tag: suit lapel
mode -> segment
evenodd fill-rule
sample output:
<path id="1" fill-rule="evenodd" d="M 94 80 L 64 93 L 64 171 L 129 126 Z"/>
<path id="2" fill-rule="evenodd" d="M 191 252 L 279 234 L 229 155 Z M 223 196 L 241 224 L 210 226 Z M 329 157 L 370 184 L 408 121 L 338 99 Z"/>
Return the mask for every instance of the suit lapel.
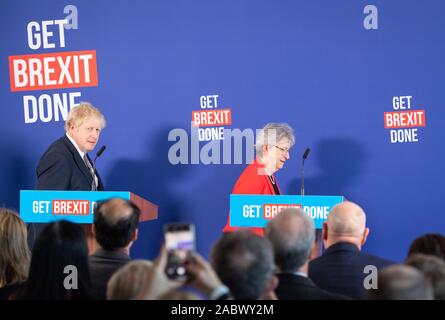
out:
<path id="1" fill-rule="evenodd" d="M 92 175 L 91 175 L 89 170 L 75 147 L 65 134 L 64 138 L 64 141 L 67 146 L 72 154 L 73 156 L 74 161 L 79 169 L 83 174 L 87 180 L 90 186 L 92 183 Z M 91 164 L 91 159 L 90 162 Z"/>
<path id="2" fill-rule="evenodd" d="M 264 175 L 264 179 L 266 179 L 266 183 L 268 187 L 269 192 L 271 195 L 275 195 L 275 191 L 269 177 L 270 176 Z M 274 175 L 273 176 L 275 180 L 275 182 L 279 191 L 280 191 L 280 195 L 281 195 L 281 191 L 278 184 L 277 180 Z"/>
<path id="3" fill-rule="evenodd" d="M 281 189 L 280 188 L 277 180 L 275 176 L 274 174 L 274 176 L 275 182 L 278 190 L 281 196 L 282 192 L 281 194 Z"/>
<path id="4" fill-rule="evenodd" d="M 269 176 L 265 175 L 264 176 L 265 181 L 266 179 L 266 183 L 268 188 L 269 194 L 274 195 L 275 193 L 271 182 L 269 178 Z"/>

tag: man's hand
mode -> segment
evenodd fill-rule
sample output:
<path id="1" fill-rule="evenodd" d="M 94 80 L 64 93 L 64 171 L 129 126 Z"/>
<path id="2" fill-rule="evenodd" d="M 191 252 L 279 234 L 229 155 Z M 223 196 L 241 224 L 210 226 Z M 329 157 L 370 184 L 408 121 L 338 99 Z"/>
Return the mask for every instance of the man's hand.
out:
<path id="1" fill-rule="evenodd" d="M 190 275 L 189 283 L 203 293 L 208 296 L 217 288 L 224 285 L 223 284 L 209 263 L 201 256 L 197 253 L 193 253 L 193 257 L 186 266 L 187 271 Z"/>
<path id="2" fill-rule="evenodd" d="M 164 294 L 183 285 L 185 281 L 181 281 L 169 279 L 165 273 L 165 270 L 167 262 L 167 250 L 162 245 L 160 254 L 156 260 L 154 261 L 153 266 L 150 271 L 149 278 L 149 285 L 146 296 L 142 298 L 150 300 L 155 300 Z"/>

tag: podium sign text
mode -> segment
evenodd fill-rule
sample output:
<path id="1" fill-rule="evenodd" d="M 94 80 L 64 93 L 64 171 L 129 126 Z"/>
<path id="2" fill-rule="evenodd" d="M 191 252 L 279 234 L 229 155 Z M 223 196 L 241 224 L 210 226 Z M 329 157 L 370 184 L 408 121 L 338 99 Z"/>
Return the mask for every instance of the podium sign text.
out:
<path id="1" fill-rule="evenodd" d="M 67 220 L 75 223 L 90 224 L 94 222 L 94 217 L 93 213 L 95 205 L 98 201 L 116 197 L 131 200 L 133 195 L 131 192 L 113 191 L 55 191 L 51 190 L 47 191 L 35 190 L 20 190 L 20 217 L 27 223 L 46 223 L 61 220 Z M 157 217 L 157 206 L 153 205 L 156 212 L 155 220 Z"/>
<path id="2" fill-rule="evenodd" d="M 314 221 L 316 229 L 321 229 L 324 221 L 325 221 L 330 210 L 335 205 L 344 201 L 343 196 L 310 196 L 288 195 L 248 195 L 230 194 L 230 225 L 233 227 L 265 227 L 270 220 L 283 209 L 289 207 L 295 207 L 303 209 Z"/>

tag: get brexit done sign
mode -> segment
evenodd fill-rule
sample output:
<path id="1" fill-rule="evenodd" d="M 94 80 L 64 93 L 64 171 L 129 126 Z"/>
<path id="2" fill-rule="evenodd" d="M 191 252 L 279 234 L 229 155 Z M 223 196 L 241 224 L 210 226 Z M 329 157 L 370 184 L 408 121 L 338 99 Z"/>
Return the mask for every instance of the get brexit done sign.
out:
<path id="1" fill-rule="evenodd" d="M 46 223 L 61 220 L 65 220 L 76 223 L 93 223 L 94 219 L 93 213 L 97 202 L 103 200 L 116 197 L 126 199 L 130 199 L 130 192 L 106 191 L 108 192 L 74 191 L 62 191 L 20 190 L 20 215 L 23 220 L 28 223 Z"/>
<path id="2" fill-rule="evenodd" d="M 314 220 L 315 228 L 321 229 L 323 223 L 326 219 L 331 208 L 335 205 L 344 201 L 343 196 L 310 196 L 288 195 L 246 195 L 232 194 L 230 197 L 230 225 L 233 227 L 265 227 L 270 220 L 282 210 L 290 207 L 299 208 L 303 210 Z"/>

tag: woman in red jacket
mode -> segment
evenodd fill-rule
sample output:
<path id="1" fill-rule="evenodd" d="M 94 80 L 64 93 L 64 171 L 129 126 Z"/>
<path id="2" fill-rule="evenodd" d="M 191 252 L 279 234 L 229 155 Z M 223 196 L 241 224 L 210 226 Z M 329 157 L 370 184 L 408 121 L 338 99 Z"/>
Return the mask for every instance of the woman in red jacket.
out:
<path id="1" fill-rule="evenodd" d="M 276 180 L 274 173 L 283 167 L 285 162 L 290 158 L 289 151 L 295 142 L 295 138 L 291 127 L 284 123 L 269 123 L 258 133 L 255 146 L 256 150 L 256 158 L 242 173 L 238 179 L 233 189 L 232 194 L 249 194 L 272 195 L 277 195 L 281 194 L 280 189 Z M 230 226 L 230 215 L 228 221 L 222 232 L 229 232 L 234 231 L 240 228 Z M 262 237 L 263 235 L 263 228 L 248 228 Z"/>

